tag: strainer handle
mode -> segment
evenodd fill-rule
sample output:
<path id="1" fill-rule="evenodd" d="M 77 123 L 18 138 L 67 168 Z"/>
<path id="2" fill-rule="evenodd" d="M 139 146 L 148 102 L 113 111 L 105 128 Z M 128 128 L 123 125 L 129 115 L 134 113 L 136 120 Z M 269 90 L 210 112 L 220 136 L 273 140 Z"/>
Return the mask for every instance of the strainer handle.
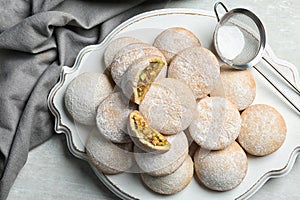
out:
<path id="1" fill-rule="evenodd" d="M 290 104 L 300 113 L 300 78 L 296 67 L 292 64 L 286 61 L 277 58 L 268 44 L 266 46 L 265 52 L 262 58 L 269 67 L 263 66 L 254 66 L 252 67 L 263 76 Z M 283 77 L 281 81 L 279 77 Z"/>
<path id="2" fill-rule="evenodd" d="M 285 91 L 279 88 L 276 83 L 275 83 L 268 78 L 257 66 L 253 66 L 253 68 L 255 68 L 257 72 L 259 72 L 273 87 L 288 101 L 300 114 L 300 108 L 298 104 L 294 102 L 295 101 L 291 99 L 285 92 Z"/>
<path id="3" fill-rule="evenodd" d="M 263 60 L 277 72 L 293 89 L 300 95 L 300 79 L 298 71 L 296 67 L 291 63 L 284 60 L 280 59 L 275 55 L 273 51 L 269 45 L 266 45 L 265 51 L 263 56 Z M 282 73 L 286 71 L 290 72 L 288 73 L 290 74 Z M 279 69 L 281 69 L 286 69 L 283 71 Z"/>
<path id="4" fill-rule="evenodd" d="M 220 20 L 219 14 L 217 10 L 218 6 L 222 6 L 225 11 L 228 12 L 228 10 L 226 6 L 221 2 L 216 2 L 218 3 L 215 3 L 214 7 L 214 11 L 217 18 L 218 23 Z"/>

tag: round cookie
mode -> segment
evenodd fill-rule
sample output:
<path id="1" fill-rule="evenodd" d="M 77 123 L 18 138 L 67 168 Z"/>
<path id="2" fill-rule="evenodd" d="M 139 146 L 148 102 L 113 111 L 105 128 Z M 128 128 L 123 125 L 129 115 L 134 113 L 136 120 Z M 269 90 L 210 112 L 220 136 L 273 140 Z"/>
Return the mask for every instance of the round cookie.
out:
<path id="1" fill-rule="evenodd" d="M 186 188 L 192 179 L 194 170 L 193 166 L 193 162 L 190 156 L 187 156 L 185 160 L 181 166 L 174 172 L 170 175 L 157 177 L 148 175 L 149 174 L 141 174 L 142 181 L 143 181 L 145 185 L 155 192 L 162 194 L 169 195 L 174 194 Z"/>
<path id="2" fill-rule="evenodd" d="M 220 97 L 207 97 L 200 100 L 197 105 L 197 112 L 196 116 L 189 127 L 189 131 L 191 136 L 197 144 L 203 148 L 210 150 L 218 150 L 223 149 L 230 145 L 238 136 L 240 131 L 241 123 L 241 118 L 239 112 L 235 106 L 229 101 L 224 98 Z"/>
<path id="3" fill-rule="evenodd" d="M 212 52 L 205 48 L 201 47 L 190 47 L 179 52 L 172 60 L 169 67 L 168 72 L 168 77 L 177 79 L 181 80 L 187 84 L 193 91 L 197 99 L 203 98 L 209 94 L 213 89 L 218 82 L 220 74 L 220 69 L 218 61 L 216 57 Z"/>
<path id="4" fill-rule="evenodd" d="M 250 154 L 257 156 L 262 156 L 270 154 L 274 152 L 280 148 L 285 140 L 286 136 L 287 129 L 285 121 L 281 114 L 274 108 L 270 106 L 262 104 L 257 104 L 248 107 L 241 115 L 242 121 L 240 134 L 238 138 L 238 141 L 243 148 Z"/>
<path id="5" fill-rule="evenodd" d="M 149 125 L 161 133 L 166 135 L 170 135 L 175 134 L 184 130 L 188 127 L 193 119 L 195 111 L 196 105 L 196 101 L 192 91 L 187 85 L 180 81 L 175 79 L 168 78 L 164 78 L 152 83 L 152 84 L 144 99 L 141 103 L 139 109 L 140 111 L 148 122 Z"/>
<path id="6" fill-rule="evenodd" d="M 194 118 L 196 113 L 195 111 L 197 106 L 196 99 L 193 93 L 193 92 L 189 86 L 183 82 L 179 80 L 171 78 L 162 78 L 157 81 L 158 84 L 164 85 L 168 87 L 173 90 L 173 91 L 180 101 L 180 107 L 181 105 L 183 111 L 182 115 L 182 119 L 183 119 L 181 123 L 182 129 L 182 131 L 186 129 L 190 124 Z"/>
<path id="7" fill-rule="evenodd" d="M 96 119 L 95 121 L 96 115 L 96 110 L 101 101 L 107 97 L 114 90 L 108 78 L 105 74 L 92 72 L 86 72 L 81 74 L 72 80 L 67 87 L 64 96 L 64 101 L 66 108 L 75 121 L 81 123 L 85 125 L 95 125 Z"/>
<path id="8" fill-rule="evenodd" d="M 129 113 L 136 109 L 136 106 L 132 103 L 120 92 L 116 92 L 111 94 L 99 104 L 97 111 L 96 122 L 97 127 L 101 134 L 111 141 L 115 143 L 127 143 L 132 141 L 127 133 L 127 125 L 128 117 Z"/>
<path id="9" fill-rule="evenodd" d="M 224 97 L 229 100 L 234 104 L 237 106 L 238 110 L 243 110 L 249 106 L 250 105 L 251 105 L 255 98 L 256 94 L 256 86 L 255 81 L 253 76 L 249 70 L 238 70 L 231 68 L 227 65 L 223 65 L 221 68 L 220 80 L 221 80 L 210 94 L 210 96 L 220 96 Z"/>
<path id="10" fill-rule="evenodd" d="M 106 49 L 104 53 L 104 61 L 106 68 L 110 69 L 110 66 L 113 61 L 113 60 L 115 56 L 121 49 L 130 44 L 136 43 L 140 43 L 142 42 L 138 39 L 131 37 L 122 37 L 118 38 L 109 43 L 109 44 Z"/>
<path id="11" fill-rule="evenodd" d="M 134 61 L 132 65 L 128 69 L 122 77 L 121 82 L 121 87 L 123 92 L 127 98 L 138 104 L 142 101 L 150 87 L 152 83 L 156 80 L 166 77 L 167 71 L 167 65 L 161 57 L 157 56 L 146 56 Z"/>
<path id="12" fill-rule="evenodd" d="M 180 51 L 189 47 L 195 46 L 199 46 L 201 45 L 199 40 L 191 31 L 181 27 L 174 27 L 165 30 L 157 36 L 153 44 L 153 46 L 157 47 L 164 55 L 168 63 L 169 63 L 174 56 L 175 55 Z"/>
<path id="13" fill-rule="evenodd" d="M 153 176 L 164 176 L 172 173 L 181 166 L 184 161 L 188 155 L 188 142 L 186 137 L 184 133 L 180 131 L 180 133 L 170 136 L 165 136 L 171 144 L 170 150 L 162 154 L 155 154 L 147 153 L 143 151 L 135 146 L 134 149 L 134 155 L 136 162 L 139 167 L 143 172 Z"/>
<path id="14" fill-rule="evenodd" d="M 225 149 L 216 151 L 211 151 L 200 148 L 195 152 L 194 158 L 195 172 L 200 181 L 207 187 L 213 190 L 220 191 L 225 191 L 230 190 L 238 186 L 242 181 L 247 173 L 248 163 L 246 154 L 237 142 L 233 142 L 230 146 Z"/>
<path id="15" fill-rule="evenodd" d="M 115 144 L 107 140 L 101 134 L 97 132 L 92 132 L 87 141 L 86 148 L 88 159 L 98 170 L 106 174 L 115 174 L 123 172 L 127 170 L 132 166 L 133 162 L 133 153 L 131 152 L 132 148 L 132 143 Z"/>
<path id="16" fill-rule="evenodd" d="M 148 44 L 144 43 L 133 43 L 135 44 L 130 44 L 126 46 L 122 49 L 116 54 L 112 63 L 111 64 L 111 74 L 113 79 L 118 86 L 121 86 L 121 81 L 122 77 L 127 70 L 130 65 L 136 60 L 143 57 L 148 56 L 159 56 L 166 62 L 164 57 L 162 53 L 156 48 Z"/>

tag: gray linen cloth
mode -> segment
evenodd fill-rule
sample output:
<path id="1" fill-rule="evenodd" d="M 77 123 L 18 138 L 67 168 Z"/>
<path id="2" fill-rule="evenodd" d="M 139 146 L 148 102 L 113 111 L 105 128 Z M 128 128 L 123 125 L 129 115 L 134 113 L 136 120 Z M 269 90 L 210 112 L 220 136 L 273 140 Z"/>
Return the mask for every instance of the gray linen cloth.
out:
<path id="1" fill-rule="evenodd" d="M 98 43 L 116 26 L 132 16 L 145 11 L 164 7 L 166 1 L 125 0 L 115 1 L 89 1 L 37 0 L 0 0 L 0 179 L 0 199 L 6 199 L 9 191 L 20 170 L 26 162 L 29 150 L 50 138 L 53 133 L 53 119 L 47 107 L 47 95 L 58 79 L 61 67 L 65 65 L 72 66 L 75 58 L 79 51 L 85 46 Z"/>

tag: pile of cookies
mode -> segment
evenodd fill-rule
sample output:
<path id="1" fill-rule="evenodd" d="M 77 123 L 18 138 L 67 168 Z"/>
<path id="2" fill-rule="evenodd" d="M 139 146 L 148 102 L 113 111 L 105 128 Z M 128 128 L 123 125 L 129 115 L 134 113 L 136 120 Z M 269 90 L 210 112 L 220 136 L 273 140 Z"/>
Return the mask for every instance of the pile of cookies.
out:
<path id="1" fill-rule="evenodd" d="M 91 163 L 100 171 L 107 174 L 115 174 L 123 172 L 139 173 L 144 184 L 152 190 L 161 194 L 174 194 L 184 189 L 190 182 L 194 173 L 203 185 L 213 190 L 222 191 L 230 190 L 238 186 L 246 175 L 248 166 L 247 153 L 256 156 L 264 156 L 275 152 L 284 142 L 287 133 L 285 121 L 279 112 L 271 106 L 260 104 L 252 105 L 256 94 L 256 86 L 254 78 L 249 70 L 239 71 L 224 65 L 220 66 L 218 59 L 211 51 L 201 46 L 199 39 L 190 31 L 184 28 L 174 27 L 162 31 L 151 45 L 132 37 L 121 37 L 114 40 L 109 44 L 105 52 L 104 57 L 107 73 L 86 72 L 73 79 L 67 87 L 64 98 L 65 106 L 71 117 L 78 123 L 97 127 L 98 132 L 90 135 L 86 145 L 86 152 Z"/>

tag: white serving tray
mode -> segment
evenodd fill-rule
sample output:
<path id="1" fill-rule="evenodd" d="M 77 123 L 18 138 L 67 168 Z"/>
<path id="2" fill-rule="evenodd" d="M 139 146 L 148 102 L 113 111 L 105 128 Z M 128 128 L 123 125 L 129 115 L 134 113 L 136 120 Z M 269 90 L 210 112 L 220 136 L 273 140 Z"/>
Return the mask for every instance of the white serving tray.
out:
<path id="1" fill-rule="evenodd" d="M 208 11 L 189 9 L 162 9 L 141 14 L 134 17 L 123 23 L 111 32 L 101 44 L 92 45 L 82 49 L 77 57 L 73 67 L 63 67 L 60 75 L 60 79 L 50 92 L 48 100 L 48 104 L 49 108 L 55 117 L 55 131 L 66 135 L 68 148 L 73 155 L 81 159 L 86 160 L 85 145 L 88 135 L 96 128 L 76 124 L 68 114 L 64 106 L 63 97 L 66 88 L 69 82 L 81 73 L 88 71 L 103 72 L 104 68 L 103 53 L 109 43 L 114 39 L 121 36 L 132 36 L 148 43 L 152 43 L 155 37 L 164 29 L 175 26 L 184 27 L 195 33 L 200 40 L 202 45 L 207 48 L 213 50 L 212 43 L 214 29 L 217 21 L 213 13 Z M 300 151 L 300 116 L 287 102 L 256 70 L 252 69 L 257 85 L 257 94 L 254 103 L 262 103 L 270 105 L 276 108 L 284 117 L 286 121 L 288 131 L 286 139 L 282 147 L 277 151 L 270 155 L 262 157 L 253 157 L 248 155 L 249 160 L 248 171 L 246 176 L 242 183 L 235 189 L 225 192 L 216 192 L 207 189 L 193 179 L 186 189 L 174 195 L 168 196 L 160 195 L 150 191 L 142 183 L 138 174 L 134 174 L 124 173 L 116 175 L 105 175 L 93 169 L 99 178 L 110 190 L 123 199 L 230 199 L 241 199 L 248 198 L 256 192 L 269 178 L 278 177 L 286 174 L 291 170 L 297 155 Z M 269 46 L 266 53 L 274 57 L 274 61 L 277 66 L 281 66 L 280 71 L 286 75 L 294 85 L 299 86 L 299 79 L 296 68 L 292 65 L 275 57 Z M 283 88 L 288 96 L 300 103 L 300 97 L 267 69 L 262 67 L 263 73 L 275 81 L 279 88 Z"/>

